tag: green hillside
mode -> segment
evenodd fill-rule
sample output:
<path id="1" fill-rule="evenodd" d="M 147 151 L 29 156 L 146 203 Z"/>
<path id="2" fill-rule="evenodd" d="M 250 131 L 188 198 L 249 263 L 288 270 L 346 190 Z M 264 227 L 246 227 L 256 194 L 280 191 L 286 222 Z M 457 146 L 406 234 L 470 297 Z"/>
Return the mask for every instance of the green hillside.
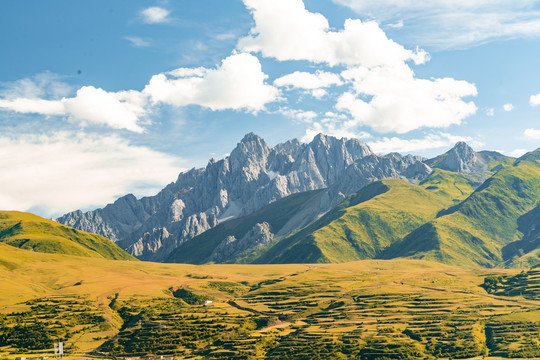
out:
<path id="1" fill-rule="evenodd" d="M 0 242 L 16 247 L 37 252 L 75 255 L 89 257 L 123 260 L 137 260 L 120 248 L 110 240 L 101 236 L 80 231 L 60 224 L 54 221 L 43 218 L 33 214 L 14 211 L 0 211 Z"/>
<path id="2" fill-rule="evenodd" d="M 294 194 L 279 200 L 269 205 L 250 215 L 222 223 L 215 227 L 188 241 L 177 248 L 171 253 L 165 262 L 178 263 L 187 263 L 198 264 L 207 262 L 209 257 L 218 244 L 228 236 L 233 236 L 238 239 L 243 237 L 254 226 L 259 223 L 267 222 L 270 226 L 273 233 L 277 233 L 302 207 L 305 203 L 321 192 L 320 190 Z"/>
<path id="3" fill-rule="evenodd" d="M 540 264 L 540 204 L 533 209 L 517 219 L 518 229 L 524 235 L 521 239 L 507 245 L 502 249 L 503 257 L 507 259 L 507 265 L 510 267 L 526 267 L 537 264 Z"/>
<path id="4" fill-rule="evenodd" d="M 402 180 L 390 179 L 374 182 L 352 195 L 345 201 L 316 222 L 293 235 L 280 241 L 257 259 L 256 263 L 292 263 L 325 262 L 337 263 L 377 257 L 384 249 L 425 223 L 435 218 L 441 210 L 453 205 L 474 191 L 468 179 L 458 174 L 437 169 L 432 175 L 418 186 L 412 185 Z"/>
<path id="5" fill-rule="evenodd" d="M 490 178 L 463 202 L 444 212 L 436 219 L 412 232 L 401 241 L 397 242 L 384 252 L 383 258 L 407 257 L 434 260 L 464 267 L 490 267 L 502 265 L 506 261 L 521 255 L 520 246 L 507 246 L 521 239 L 523 235 L 518 223 L 520 217 L 534 209 L 540 199 L 540 164 L 537 151 L 518 159 L 512 166 L 506 166 Z"/>

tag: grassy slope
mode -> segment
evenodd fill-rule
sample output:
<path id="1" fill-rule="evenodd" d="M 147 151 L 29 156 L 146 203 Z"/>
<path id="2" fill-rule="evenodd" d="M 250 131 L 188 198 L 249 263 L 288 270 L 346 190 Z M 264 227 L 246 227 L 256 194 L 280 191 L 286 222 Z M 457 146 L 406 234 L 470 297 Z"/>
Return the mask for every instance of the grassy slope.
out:
<path id="1" fill-rule="evenodd" d="M 281 241 L 257 259 L 257 263 L 320 262 L 343 262 L 376 257 L 383 249 L 436 216 L 439 211 L 454 204 L 454 199 L 462 199 L 473 191 L 469 181 L 458 174 L 437 169 L 430 177 L 417 186 L 395 179 L 382 180 L 368 185 L 316 222 L 290 237 Z"/>
<path id="2" fill-rule="evenodd" d="M 449 342 L 453 332 L 437 334 L 433 327 L 448 331 L 459 325 L 460 334 L 471 334 L 477 325 L 489 321 L 490 316 L 507 314 L 529 316 L 524 311 L 538 308 L 537 302 L 489 295 L 479 286 L 487 274 L 485 270 L 462 270 L 438 263 L 400 259 L 388 261 L 370 260 L 341 264 L 291 265 L 207 265 L 165 264 L 82 258 L 68 255 L 36 253 L 0 244 L 0 312 L 5 314 L 29 310 L 30 305 L 22 302 L 40 298 L 42 302 L 59 301 L 66 313 L 52 314 L 54 321 L 60 321 L 69 311 L 69 300 L 85 301 L 96 313 L 104 316 L 109 327 L 93 327 L 85 332 L 74 334 L 81 326 L 66 324 L 73 335 L 67 341 L 68 345 L 73 343 L 80 349 L 69 358 L 80 356 L 110 339 L 122 338 L 127 341 L 140 342 L 146 339 L 130 335 L 138 331 L 136 323 L 123 334 L 117 332 L 123 324 L 116 311 L 124 306 L 130 307 L 138 304 L 156 315 L 141 326 L 153 336 L 156 344 L 168 341 L 164 336 L 177 328 L 183 333 L 189 327 L 209 329 L 212 325 L 227 325 L 237 318 L 245 322 L 255 315 L 251 312 L 239 310 L 226 302 L 232 295 L 214 284 L 222 282 L 224 290 L 233 285 L 245 289 L 232 296 L 237 304 L 266 313 L 286 316 L 280 331 L 265 333 L 249 329 L 249 336 L 214 345 L 216 349 L 232 348 L 252 338 L 259 342 L 268 339 L 273 340 L 273 358 L 280 358 L 279 354 L 292 351 L 289 347 L 309 347 L 315 339 L 350 344 L 350 340 L 384 350 L 386 345 L 412 344 L 412 340 L 402 335 L 403 329 L 411 327 L 426 334 L 420 348 L 430 341 L 428 334 L 435 333 L 432 343 Z M 170 310 L 172 298 L 170 287 L 190 289 L 194 292 L 214 297 L 214 305 L 209 308 L 177 304 L 185 318 L 177 325 Z M 167 324 L 160 335 L 149 327 L 156 321 Z M 515 276 L 517 270 L 497 270 L 496 274 Z M 12 348 L 10 359 L 25 353 Z M 197 341 L 197 347 L 210 346 L 204 340 Z M 118 293 L 118 306 L 113 306 L 111 300 Z M 215 358 L 199 355 L 190 359 Z M 41 353 L 50 356 L 53 349 Z M 513 318 L 510 326 L 515 329 L 516 324 Z M 0 354 L 11 349 L 0 348 Z M 159 317 L 160 312 L 166 313 L 164 318 Z M 392 332 L 381 332 L 390 327 Z M 190 312 L 196 316 L 190 321 Z M 261 352 L 256 358 L 265 358 Z M 530 317 L 518 321 L 530 321 Z"/>
<path id="3" fill-rule="evenodd" d="M 51 220 L 45 219 L 33 214 L 13 211 L 0 211 L 0 241 L 9 245 L 38 252 L 65 254 L 97 258 L 132 260 L 137 260 L 120 248 L 110 240 L 101 236 L 80 231 L 60 224 Z"/>
<path id="4" fill-rule="evenodd" d="M 540 162 L 536 159 L 539 149 L 500 171 L 488 180 L 464 201 L 433 221 L 419 228 L 391 247 L 382 256 L 386 258 L 407 257 L 435 260 L 463 267 L 483 266 L 488 267 L 501 265 L 504 260 L 502 250 L 504 246 L 519 239 L 522 235 L 518 228 L 517 220 L 522 215 L 533 209 L 538 203 L 540 191 Z"/>
<path id="5" fill-rule="evenodd" d="M 502 249 L 504 258 L 508 259 L 506 264 L 510 267 L 528 267 L 536 264 L 540 264 L 540 204 L 534 208 L 534 209 L 519 217 L 517 221 L 519 231 L 525 235 L 519 240 L 507 245 Z"/>
<path id="6" fill-rule="evenodd" d="M 258 223 L 266 222 L 269 223 L 272 231 L 274 233 L 281 229 L 294 214 L 301 209 L 302 205 L 321 191 L 310 191 L 291 195 L 268 205 L 253 214 L 240 218 L 225 222 L 186 242 L 172 252 L 165 262 L 201 264 L 205 262 L 219 243 L 228 236 L 234 236 L 238 239 L 241 238 Z"/>

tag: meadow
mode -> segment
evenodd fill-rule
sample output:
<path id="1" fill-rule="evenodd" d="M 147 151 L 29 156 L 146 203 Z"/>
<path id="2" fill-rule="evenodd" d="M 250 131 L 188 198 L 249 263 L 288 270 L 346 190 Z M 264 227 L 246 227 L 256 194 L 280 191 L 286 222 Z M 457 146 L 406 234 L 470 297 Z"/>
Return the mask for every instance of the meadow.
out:
<path id="1" fill-rule="evenodd" d="M 18 356 L 40 357 L 53 355 L 53 343 L 60 340 L 65 343 L 67 359 L 85 356 L 100 358 L 140 357 L 150 355 L 173 356 L 180 359 L 324 359 L 354 358 L 367 359 L 504 358 L 540 358 L 540 268 L 526 271 L 485 269 L 465 270 L 438 263 L 416 260 L 368 260 L 339 264 L 265 265 L 196 265 L 151 263 L 84 258 L 75 256 L 37 253 L 0 244 L 0 357 L 12 359 Z"/>

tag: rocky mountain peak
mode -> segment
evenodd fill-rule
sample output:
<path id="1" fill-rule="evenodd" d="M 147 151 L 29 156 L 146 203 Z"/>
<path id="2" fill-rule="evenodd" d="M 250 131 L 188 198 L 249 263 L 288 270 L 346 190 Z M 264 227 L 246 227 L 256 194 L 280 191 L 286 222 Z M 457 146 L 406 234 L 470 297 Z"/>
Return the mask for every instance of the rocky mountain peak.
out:
<path id="1" fill-rule="evenodd" d="M 476 153 L 474 151 L 466 142 L 460 141 L 459 143 L 458 141 L 450 151 L 452 151 L 464 155 Z"/>
<path id="2" fill-rule="evenodd" d="M 267 158 L 270 152 L 270 149 L 264 140 L 254 133 L 247 133 L 244 137 L 237 145 L 235 149 L 231 153 L 229 158 L 233 172 L 246 167 L 247 166 L 265 168 Z"/>
<path id="3" fill-rule="evenodd" d="M 488 164 L 485 158 L 473 150 L 469 145 L 464 142 L 458 142 L 454 147 L 444 154 L 434 159 L 429 160 L 427 164 L 446 170 L 450 171 L 466 173 L 487 171 Z"/>

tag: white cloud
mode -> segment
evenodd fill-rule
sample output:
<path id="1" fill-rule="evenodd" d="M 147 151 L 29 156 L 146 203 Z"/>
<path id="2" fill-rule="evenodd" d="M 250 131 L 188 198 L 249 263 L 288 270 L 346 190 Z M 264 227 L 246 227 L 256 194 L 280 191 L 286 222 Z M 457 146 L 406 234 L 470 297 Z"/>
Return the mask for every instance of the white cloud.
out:
<path id="1" fill-rule="evenodd" d="M 297 71 L 279 78 L 274 81 L 274 85 L 281 87 L 285 86 L 289 86 L 304 89 L 316 89 L 328 87 L 334 85 L 341 85 L 342 83 L 339 75 L 334 73 L 326 72 L 318 70 L 314 73 L 303 72 Z"/>
<path id="2" fill-rule="evenodd" d="M 516 149 L 512 151 L 507 154 L 512 157 L 517 158 L 521 157 L 523 155 L 529 151 L 526 149 Z"/>
<path id="3" fill-rule="evenodd" d="M 297 120 L 301 122 L 310 123 L 312 123 L 314 119 L 318 117 L 317 113 L 313 111 L 306 111 L 294 109 L 286 108 L 281 108 L 278 110 L 278 114 L 279 113 L 293 119 Z"/>
<path id="4" fill-rule="evenodd" d="M 473 138 L 460 136 L 456 136 L 445 133 L 440 132 L 436 133 L 427 134 L 424 138 L 416 139 L 404 139 L 396 137 L 385 137 L 376 141 L 368 142 L 368 144 L 374 152 L 386 154 L 392 152 L 407 153 L 425 150 L 441 148 L 450 146 L 460 141 L 471 142 Z M 480 144 L 477 141 L 476 144 Z"/>
<path id="5" fill-rule="evenodd" d="M 6 100 L 12 100 L 20 98 L 35 99 L 46 97 L 59 98 L 67 96 L 74 91 L 71 86 L 62 81 L 62 76 L 47 71 L 28 78 L 21 79 L 11 82 L 4 82 L 0 83 L 0 96 Z"/>
<path id="6" fill-rule="evenodd" d="M 461 98 L 476 95 L 477 91 L 475 86 L 465 81 L 459 81 L 449 78 L 427 80 L 415 78 L 414 72 L 405 63 L 397 66 L 387 66 L 370 69 L 360 67 L 344 71 L 342 77 L 352 82 L 355 92 L 346 92 L 338 100 L 336 109 L 350 113 L 353 119 L 344 125 L 350 127 L 366 125 L 378 132 L 390 132 L 405 133 L 422 127 L 443 128 L 455 124 L 461 124 L 463 119 L 475 113 L 477 109 L 473 102 L 465 102 Z"/>
<path id="7" fill-rule="evenodd" d="M 324 89 L 313 89 L 315 90 L 311 90 L 311 95 L 317 99 L 319 99 L 319 100 L 328 95 L 328 92 Z"/>
<path id="8" fill-rule="evenodd" d="M 50 91 L 46 91 L 32 82 L 22 81 L 3 92 L 5 97 L 0 99 L 0 110 L 47 115 L 66 116 L 71 122 L 78 122 L 84 125 L 90 124 L 103 125 L 116 129 L 123 129 L 140 133 L 144 132 L 143 124 L 153 105 L 162 103 L 175 106 L 199 105 L 213 110 L 242 109 L 256 112 L 264 109 L 264 105 L 279 98 L 279 90 L 273 86 L 266 84 L 267 75 L 262 70 L 259 60 L 251 54 L 243 53 L 235 53 L 222 61 L 222 64 L 215 69 L 199 68 L 180 68 L 170 72 L 153 76 L 142 92 L 133 90 L 110 92 L 91 86 L 84 86 L 77 91 L 75 96 L 49 100 L 35 97 L 50 95 Z"/>
<path id="9" fill-rule="evenodd" d="M 340 31 L 332 31 L 326 18 L 318 13 L 312 13 L 306 10 L 302 0 L 243 0 L 247 8 L 252 12 L 256 25 L 250 30 L 250 35 L 240 39 L 237 45 L 239 49 L 249 52 L 260 52 L 263 56 L 275 58 L 280 61 L 293 60 L 306 60 L 316 63 L 326 63 L 332 66 L 339 65 L 360 65 L 368 67 L 393 64 L 411 60 L 418 64 L 426 62 L 429 58 L 428 54 L 422 50 L 411 51 L 389 39 L 376 22 L 349 19 L 345 21 L 344 29 Z"/>
<path id="10" fill-rule="evenodd" d="M 508 103 L 503 105 L 503 108 L 505 112 L 510 112 L 514 109 L 514 105 L 510 103 Z"/>
<path id="11" fill-rule="evenodd" d="M 371 137 L 371 134 L 364 131 L 359 131 L 356 129 L 343 125 L 343 122 L 347 121 L 348 117 L 346 115 L 332 112 L 326 112 L 323 118 L 317 121 L 313 121 L 310 126 L 306 131 L 304 135 L 300 140 L 303 142 L 310 142 L 317 134 L 321 133 L 341 138 L 357 138 L 366 139 Z"/>
<path id="12" fill-rule="evenodd" d="M 491 117 L 495 115 L 495 109 L 493 108 L 487 108 L 485 111 L 486 115 Z"/>
<path id="13" fill-rule="evenodd" d="M 400 20 L 396 23 L 388 24 L 387 26 L 391 28 L 398 29 L 399 29 L 403 28 L 404 24 L 403 20 L 402 19 Z"/>
<path id="14" fill-rule="evenodd" d="M 242 109 L 253 111 L 263 110 L 266 103 L 276 100 L 279 94 L 278 90 L 274 87 L 265 83 L 267 76 L 262 70 L 259 60 L 251 54 L 243 53 L 234 54 L 223 60 L 221 65 L 215 69 L 197 68 L 193 69 L 181 68 L 167 74 L 161 74 L 153 76 L 143 92 L 151 98 L 154 103 L 160 102 L 175 106 L 198 105 L 215 110 L 233 109 L 237 110 Z M 175 77 L 170 80 L 167 75 Z"/>
<path id="15" fill-rule="evenodd" d="M 0 99 L 0 109 L 9 110 L 20 113 L 37 113 L 45 115 L 64 115 L 65 111 L 64 104 L 60 101 L 38 99 L 26 98 L 18 98 L 11 100 L 6 100 Z"/>
<path id="16" fill-rule="evenodd" d="M 529 139 L 536 140 L 540 140 L 540 130 L 529 128 L 524 131 L 524 136 Z"/>
<path id="17" fill-rule="evenodd" d="M 318 70 L 314 73 L 302 72 L 298 71 L 281 77 L 274 81 L 274 85 L 280 87 L 289 87 L 310 90 L 311 95 L 318 99 L 320 99 L 327 95 L 327 91 L 324 89 L 333 85 L 341 85 L 343 83 L 338 74 Z"/>
<path id="18" fill-rule="evenodd" d="M 117 196 L 132 192 L 139 196 L 153 194 L 175 178 L 180 170 L 178 166 L 179 159 L 142 146 L 136 146 L 118 137 L 65 132 L 52 135 L 40 135 L 22 134 L 16 138 L 0 136 L 0 154 L 4 168 L 10 170 L 0 172 L 0 203 L 4 210 L 36 211 L 45 216 L 58 215 L 78 208 L 85 209 L 106 204 L 115 200 Z"/>
<path id="19" fill-rule="evenodd" d="M 138 37 L 125 37 L 125 39 L 129 41 L 133 46 L 138 47 L 147 47 L 151 45 L 152 44 L 148 41 L 142 38 Z"/>
<path id="20" fill-rule="evenodd" d="M 315 122 L 310 128 L 306 130 L 305 135 L 299 140 L 305 143 L 310 143 L 317 134 L 321 133 L 339 138 L 362 138 L 355 133 L 351 131 L 347 131 L 347 130 L 334 127 L 331 123 Z"/>
<path id="21" fill-rule="evenodd" d="M 144 131 L 138 123 L 145 112 L 144 105 L 146 100 L 138 91 L 124 91 L 113 93 L 91 86 L 86 86 L 79 89 L 75 97 L 61 100 L 65 107 L 66 114 L 78 121 L 109 126 L 116 129 L 126 129 L 131 131 L 140 133 Z"/>
<path id="22" fill-rule="evenodd" d="M 140 11 L 144 22 L 149 24 L 160 23 L 166 23 L 170 21 L 169 17 L 170 13 L 168 10 L 160 7 L 150 7 Z"/>
<path id="23" fill-rule="evenodd" d="M 540 0 L 459 0 L 450 2 L 445 0 L 421 1 L 399 0 L 332 0 L 336 3 L 349 7 L 360 15 L 369 17 L 381 22 L 396 21 L 406 18 L 408 22 L 409 41 L 414 43 L 441 48 L 464 48 L 481 44 L 498 39 L 509 39 L 521 37 L 537 37 L 540 33 L 540 13 L 535 6 Z"/>
<path id="24" fill-rule="evenodd" d="M 531 95 L 530 97 L 529 104 L 532 106 L 536 106 L 540 105 L 540 94 L 535 94 L 537 95 Z"/>
<path id="25" fill-rule="evenodd" d="M 379 132 L 392 132 L 403 133 L 423 127 L 444 128 L 454 124 L 461 124 L 464 119 L 477 111 L 476 105 L 472 101 L 466 102 L 462 98 L 477 95 L 477 90 L 473 84 L 448 78 L 425 80 L 416 78 L 413 71 L 406 62 L 412 59 L 417 65 L 430 59 L 422 50 L 411 51 L 389 39 L 375 21 L 345 20 L 344 29 L 340 31 L 331 30 L 327 19 L 321 14 L 309 12 L 301 0 L 244 0 L 245 5 L 251 10 L 256 24 L 249 36 L 240 39 L 237 47 L 245 51 L 261 52 L 263 56 L 275 58 L 280 61 L 291 60 L 304 60 L 332 65 L 344 65 L 348 69 L 340 74 L 353 89 L 345 92 L 338 99 L 335 109 L 351 114 L 352 120 L 343 122 L 339 119 L 330 120 L 324 127 L 336 133 L 355 134 L 360 126 L 368 126 Z M 323 72 L 312 74 L 298 71 L 275 80 L 274 86 L 290 86 L 306 89 L 318 89 L 311 94 L 319 98 L 326 96 L 325 85 L 337 84 L 338 74 Z"/>
<path id="26" fill-rule="evenodd" d="M 24 113 L 33 113 L 45 115 L 59 115 L 68 116 L 72 121 L 109 126 L 116 129 L 126 129 L 132 131 L 142 133 L 143 129 L 138 123 L 141 117 L 145 114 L 144 105 L 145 99 L 141 94 L 135 91 L 125 91 L 114 93 L 110 93 L 98 88 L 91 86 L 86 86 L 79 89 L 75 97 L 58 100 L 50 100 L 26 98 L 17 98 L 10 100 L 0 99 L 0 109 Z"/>

